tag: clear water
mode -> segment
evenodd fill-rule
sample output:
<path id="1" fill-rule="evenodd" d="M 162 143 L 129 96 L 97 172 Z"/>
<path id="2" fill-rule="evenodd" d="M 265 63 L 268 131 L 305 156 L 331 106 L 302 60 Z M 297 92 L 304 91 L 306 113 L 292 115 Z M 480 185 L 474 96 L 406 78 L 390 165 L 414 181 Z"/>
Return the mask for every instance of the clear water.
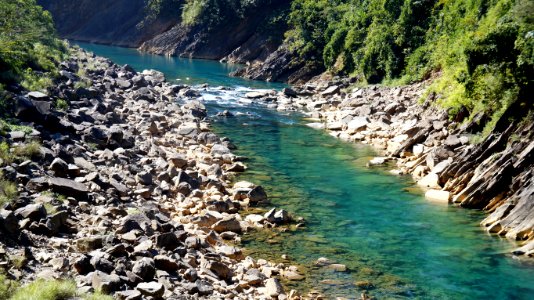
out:
<path id="1" fill-rule="evenodd" d="M 270 232 L 255 232 L 245 236 L 242 243 L 254 257 L 266 257 L 283 262 L 282 254 L 288 255 L 290 264 L 299 264 L 306 277 L 303 281 L 287 282 L 289 287 L 304 290 L 314 289 L 323 292 L 328 298 L 343 297 L 359 300 L 362 290 L 369 289 L 368 294 L 381 299 L 413 298 L 420 299 L 534 299 L 534 265 L 516 260 L 506 253 L 517 245 L 507 240 L 488 235 L 477 225 L 484 215 L 480 212 L 427 202 L 409 178 L 389 175 L 386 167 L 381 169 L 367 169 L 364 164 L 375 154 L 369 147 L 345 143 L 303 125 L 305 121 L 297 114 L 284 114 L 255 105 L 239 102 L 246 87 L 267 88 L 278 87 L 266 83 L 246 81 L 224 76 L 232 67 L 215 62 L 190 60 L 143 55 L 129 49 L 84 44 L 83 46 L 118 63 L 127 63 L 138 69 L 153 68 L 164 72 L 171 78 L 189 76 L 193 82 L 208 82 L 213 85 L 242 86 L 235 91 L 207 91 L 204 96 L 211 116 L 225 109 L 238 115 L 234 118 L 214 118 L 214 131 L 231 138 L 239 148 L 235 154 L 247 156 L 250 170 L 239 178 L 261 184 L 266 188 L 272 200 L 272 205 L 289 211 L 306 219 L 307 228 Z M 326 257 L 348 266 L 349 272 L 336 272 L 312 266 L 318 257 Z"/>

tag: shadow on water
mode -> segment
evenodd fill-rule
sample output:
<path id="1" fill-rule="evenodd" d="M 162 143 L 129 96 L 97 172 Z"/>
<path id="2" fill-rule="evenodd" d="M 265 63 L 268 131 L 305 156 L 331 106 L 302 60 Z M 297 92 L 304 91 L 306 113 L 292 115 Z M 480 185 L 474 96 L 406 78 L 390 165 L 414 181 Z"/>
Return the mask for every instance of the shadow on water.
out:
<path id="1" fill-rule="evenodd" d="M 236 114 L 235 118 L 213 118 L 213 128 L 216 133 L 230 138 L 239 148 L 235 153 L 248 157 L 249 170 L 238 178 L 263 185 L 272 199 L 272 206 L 283 208 L 307 220 L 307 228 L 282 232 L 253 232 L 243 237 L 243 244 L 251 256 L 282 261 L 281 254 L 288 254 L 291 264 L 299 264 L 307 276 L 303 281 L 289 282 L 289 287 L 303 291 L 311 288 L 322 291 L 330 298 L 338 296 L 354 299 L 364 290 L 380 299 L 410 298 L 427 299 L 534 299 L 534 266 L 517 261 L 507 254 L 515 244 L 507 240 L 489 236 L 477 225 L 484 216 L 481 212 L 427 202 L 410 178 L 388 175 L 387 168 L 367 169 L 364 164 L 376 153 L 365 145 L 347 144 L 303 125 L 302 116 L 277 112 L 253 105 L 244 105 L 236 102 L 246 89 L 235 91 L 209 91 L 203 95 L 211 116 L 224 109 Z M 190 77 L 191 82 L 206 82 L 217 85 L 263 88 L 278 88 L 282 86 L 227 77 L 227 72 L 234 67 L 215 62 L 192 60 L 145 55 L 129 49 L 81 44 L 88 49 L 122 64 L 127 63 L 139 70 L 151 68 L 163 71 L 169 79 Z M 337 272 L 317 267 L 313 263 L 320 257 L 325 257 L 347 266 L 349 272 Z"/>

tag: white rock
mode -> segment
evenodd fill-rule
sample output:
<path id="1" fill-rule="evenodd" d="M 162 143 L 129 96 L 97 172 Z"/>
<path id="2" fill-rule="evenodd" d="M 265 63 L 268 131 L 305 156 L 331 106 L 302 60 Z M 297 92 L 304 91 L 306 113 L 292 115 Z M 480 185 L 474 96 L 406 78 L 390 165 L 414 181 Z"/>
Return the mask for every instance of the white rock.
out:
<path id="1" fill-rule="evenodd" d="M 367 117 L 356 117 L 350 121 L 347 125 L 347 132 L 351 134 L 356 133 L 365 129 L 369 123 Z"/>
<path id="2" fill-rule="evenodd" d="M 450 199 L 450 192 L 441 190 L 431 189 L 425 193 L 425 198 L 429 200 L 438 202 L 449 203 Z"/>
<path id="3" fill-rule="evenodd" d="M 415 156 L 419 156 L 424 153 L 425 147 L 423 144 L 417 144 L 413 146 L 413 148 L 412 152 Z"/>
<path id="4" fill-rule="evenodd" d="M 284 292 L 282 286 L 277 278 L 268 278 L 265 284 L 265 292 L 266 296 L 271 297 L 276 297 Z"/>
<path id="5" fill-rule="evenodd" d="M 316 129 L 323 129 L 325 128 L 325 124 L 324 123 L 312 122 L 313 123 L 309 123 L 305 124 L 306 126 Z"/>
<path id="6" fill-rule="evenodd" d="M 418 185 L 426 188 L 435 189 L 440 189 L 441 187 L 439 184 L 439 177 L 437 174 L 433 173 L 430 173 L 417 182 Z"/>

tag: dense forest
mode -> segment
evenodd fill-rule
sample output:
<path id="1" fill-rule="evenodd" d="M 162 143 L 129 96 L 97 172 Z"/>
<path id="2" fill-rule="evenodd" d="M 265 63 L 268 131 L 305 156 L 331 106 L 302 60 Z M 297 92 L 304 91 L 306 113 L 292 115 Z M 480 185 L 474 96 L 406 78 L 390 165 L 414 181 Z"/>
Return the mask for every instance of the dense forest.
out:
<path id="1" fill-rule="evenodd" d="M 514 102 L 519 101 L 526 105 L 533 105 L 526 97 L 531 97 L 533 80 L 531 72 L 534 68 L 534 2 L 526 0 L 469 0 L 364 0 L 336 1 L 321 0 L 317 1 L 295 0 L 288 20 L 291 28 L 286 35 L 287 41 L 300 57 L 313 63 L 319 61 L 332 73 L 356 76 L 363 82 L 374 83 L 404 84 L 431 78 L 435 79 L 428 92 L 438 92 L 440 104 L 451 108 L 454 113 L 465 107 L 474 115 L 479 112 L 486 112 L 495 122 Z"/>
<path id="2" fill-rule="evenodd" d="M 34 0 L 15 1 L 4 0 L 0 2 L 0 14 L 2 18 L 0 22 L 0 89 L 4 85 L 20 81 L 26 89 L 40 90 L 51 85 L 51 78 L 57 75 L 57 64 L 64 56 L 67 50 L 65 43 L 56 37 L 51 14 L 36 5 Z"/>

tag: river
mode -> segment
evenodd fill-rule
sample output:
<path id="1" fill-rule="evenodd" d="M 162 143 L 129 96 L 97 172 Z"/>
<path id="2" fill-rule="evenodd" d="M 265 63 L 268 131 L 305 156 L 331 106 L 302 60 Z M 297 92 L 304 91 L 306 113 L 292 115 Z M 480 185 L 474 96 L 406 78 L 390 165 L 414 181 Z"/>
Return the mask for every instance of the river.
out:
<path id="1" fill-rule="evenodd" d="M 306 127 L 302 115 L 295 113 L 281 113 L 261 106 L 239 101 L 249 88 L 263 88 L 280 89 L 283 85 L 228 77 L 228 73 L 239 66 L 210 61 L 158 56 L 140 53 L 133 49 L 78 43 L 84 48 L 121 64 L 128 64 L 138 70 L 155 69 L 164 72 L 168 80 L 193 85 L 207 82 L 209 86 L 231 86 L 232 90 L 209 89 L 203 95 L 210 117 L 225 109 L 237 115 L 233 118 L 213 118 L 213 130 L 220 135 L 229 137 L 238 147 L 235 153 L 249 158 L 246 163 L 250 169 L 238 178 L 263 185 L 271 198 L 273 207 L 283 208 L 306 220 L 306 228 L 280 232 L 252 232 L 243 237 L 242 245 L 254 258 L 266 258 L 290 264 L 298 264 L 307 277 L 301 281 L 285 282 L 289 287 L 303 291 L 314 289 L 324 293 L 328 298 L 343 297 L 356 300 L 364 290 L 379 299 L 534 299 L 534 264 L 515 260 L 508 252 L 518 245 L 510 241 L 486 234 L 478 224 L 485 215 L 481 212 L 428 202 L 410 178 L 390 175 L 387 167 L 369 169 L 364 165 L 375 153 L 367 146 L 342 142 L 323 132 Z M 313 266 L 318 257 L 325 257 L 347 266 L 348 272 L 338 272 Z M 281 258 L 285 253 L 289 260 Z"/>

